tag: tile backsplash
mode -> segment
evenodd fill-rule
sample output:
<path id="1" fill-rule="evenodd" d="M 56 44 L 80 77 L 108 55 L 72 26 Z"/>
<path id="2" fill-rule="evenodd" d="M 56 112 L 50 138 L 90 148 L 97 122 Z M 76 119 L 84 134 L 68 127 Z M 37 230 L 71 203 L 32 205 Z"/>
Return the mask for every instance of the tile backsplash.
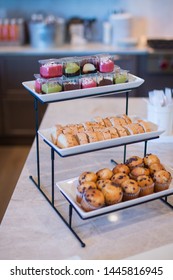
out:
<path id="1" fill-rule="evenodd" d="M 172 18 L 173 4 L 172 0 L 162 0 L 137 0 L 139 1 L 133 0 L 85 0 L 46 0 L 38 1 L 32 0 L 28 1 L 18 0 L 1 0 L 0 17 L 11 16 L 9 17 L 17 16 L 21 16 L 29 19 L 31 14 L 37 12 L 50 13 L 67 19 L 71 17 L 77 16 L 85 18 L 97 18 L 97 35 L 99 40 L 103 39 L 102 38 L 102 25 L 103 21 L 107 20 L 110 15 L 113 11 L 118 11 L 122 10 L 130 13 L 133 17 L 133 35 L 137 37 L 147 36 L 148 37 L 173 37 L 173 22 Z"/>

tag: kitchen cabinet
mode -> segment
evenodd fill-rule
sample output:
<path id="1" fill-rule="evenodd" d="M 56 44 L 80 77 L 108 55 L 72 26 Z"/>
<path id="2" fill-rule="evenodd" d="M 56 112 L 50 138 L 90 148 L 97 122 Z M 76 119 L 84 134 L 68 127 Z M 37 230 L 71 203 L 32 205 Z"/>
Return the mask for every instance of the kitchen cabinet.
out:
<path id="1" fill-rule="evenodd" d="M 29 79 L 33 80 L 33 74 L 37 71 L 38 65 L 38 58 L 34 56 L 15 56 L 5 56 L 1 57 L 0 69 L 1 91 L 1 97 L 0 110 L 1 117 L 0 126 L 0 131 L 1 137 L 0 144 L 31 144 L 33 140 L 34 136 L 34 127 L 33 129 L 34 122 L 32 114 L 33 103 L 33 99 L 28 95 L 26 93 L 22 86 L 22 81 Z M 47 107 L 40 106 L 40 110 L 41 120 Z"/>

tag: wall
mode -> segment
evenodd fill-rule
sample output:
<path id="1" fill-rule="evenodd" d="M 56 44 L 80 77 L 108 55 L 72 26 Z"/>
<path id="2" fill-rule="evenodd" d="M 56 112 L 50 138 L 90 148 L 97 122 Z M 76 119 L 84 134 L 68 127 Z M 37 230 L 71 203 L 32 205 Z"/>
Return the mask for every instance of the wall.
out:
<path id="1" fill-rule="evenodd" d="M 173 25 L 172 16 L 173 4 L 172 0 L 162 0 L 137 0 L 139 1 L 133 0 L 84 0 L 36 0 L 38 1 L 32 0 L 28 1 L 18 0 L 1 0 L 0 15 L 1 16 L 5 15 L 10 16 L 24 16 L 29 19 L 31 13 L 39 11 L 49 12 L 62 17 L 67 18 L 74 16 L 79 16 L 87 18 L 97 17 L 98 21 L 97 29 L 99 39 L 101 39 L 101 33 L 102 21 L 106 20 L 110 14 L 114 10 L 118 10 L 123 9 L 130 12 L 135 18 L 134 23 L 134 29 L 133 31 L 136 36 L 146 35 L 149 37 L 173 36 Z"/>

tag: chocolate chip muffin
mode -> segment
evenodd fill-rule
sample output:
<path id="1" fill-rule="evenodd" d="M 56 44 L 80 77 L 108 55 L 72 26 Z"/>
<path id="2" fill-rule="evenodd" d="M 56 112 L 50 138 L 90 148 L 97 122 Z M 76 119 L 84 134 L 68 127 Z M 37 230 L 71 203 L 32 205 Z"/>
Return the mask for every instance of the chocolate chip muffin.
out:
<path id="1" fill-rule="evenodd" d="M 136 180 L 138 176 L 145 175 L 149 175 L 150 173 L 149 169 L 145 167 L 138 166 L 134 168 L 133 168 L 129 174 L 129 177 L 132 179 Z"/>
<path id="2" fill-rule="evenodd" d="M 109 179 L 99 179 L 101 180 L 97 180 L 96 184 L 98 189 L 101 190 L 102 190 L 102 189 L 106 184 L 111 183 L 111 180 Z"/>
<path id="3" fill-rule="evenodd" d="M 121 172 L 114 174 L 111 179 L 112 182 L 117 186 L 121 186 L 124 181 L 130 178 L 129 177 L 127 174 L 123 173 L 119 173 Z"/>
<path id="4" fill-rule="evenodd" d="M 157 192 L 162 191 L 168 189 L 172 179 L 171 174 L 171 173 L 165 170 L 158 170 L 160 171 L 156 171 L 153 176 L 153 180 L 155 185 L 154 186 L 154 191 Z"/>
<path id="5" fill-rule="evenodd" d="M 80 175 L 78 180 L 80 185 L 81 184 L 84 182 L 89 181 L 97 182 L 95 181 L 97 181 L 97 177 L 96 173 L 95 173 L 91 171 L 86 171 L 84 172 Z"/>
<path id="6" fill-rule="evenodd" d="M 107 206 L 110 205 L 116 204 L 122 201 L 123 193 L 123 191 L 121 187 L 118 187 L 112 183 L 110 183 L 106 184 L 102 189 L 102 192 L 104 196 L 105 200 L 105 202 Z"/>
<path id="7" fill-rule="evenodd" d="M 131 170 L 136 167 L 139 166 L 144 166 L 143 158 L 142 158 L 138 156 L 132 156 L 128 158 L 125 163 L 130 169 Z"/>
<path id="8" fill-rule="evenodd" d="M 87 212 L 95 210 L 100 208 L 104 206 L 105 206 L 105 199 L 103 194 L 100 190 L 96 189 L 87 189 L 89 190 L 85 191 L 82 197 L 81 204 L 81 208 Z"/>
<path id="9" fill-rule="evenodd" d="M 139 195 L 140 197 L 151 194 L 154 192 L 154 183 L 151 177 L 146 175 L 142 175 L 137 177 L 137 182 L 140 188 L 140 192 Z"/>
<path id="10" fill-rule="evenodd" d="M 98 180 L 103 179 L 110 179 L 113 175 L 112 169 L 111 171 L 109 168 L 104 168 L 99 170 L 96 172 L 96 173 Z"/>
<path id="11" fill-rule="evenodd" d="M 139 197 L 140 189 L 140 188 L 138 184 L 135 180 L 131 179 L 129 179 L 127 180 L 122 183 L 123 195 L 123 201 L 131 200 L 136 198 Z"/>
<path id="12" fill-rule="evenodd" d="M 112 170 L 114 174 L 118 173 L 121 172 L 119 173 L 124 173 L 128 175 L 130 173 L 130 169 L 129 168 L 126 164 L 120 163 L 116 165 Z"/>
<path id="13" fill-rule="evenodd" d="M 154 163 L 160 163 L 160 160 L 157 155 L 153 154 L 149 153 L 151 154 L 147 154 L 144 158 L 143 161 L 144 159 L 144 164 L 147 166 L 149 166 Z"/>
<path id="14" fill-rule="evenodd" d="M 95 182 L 90 181 L 86 181 L 77 186 L 76 191 L 76 200 L 79 204 L 81 202 L 83 194 L 85 191 L 92 188 L 93 189 L 97 189 L 97 186 Z"/>

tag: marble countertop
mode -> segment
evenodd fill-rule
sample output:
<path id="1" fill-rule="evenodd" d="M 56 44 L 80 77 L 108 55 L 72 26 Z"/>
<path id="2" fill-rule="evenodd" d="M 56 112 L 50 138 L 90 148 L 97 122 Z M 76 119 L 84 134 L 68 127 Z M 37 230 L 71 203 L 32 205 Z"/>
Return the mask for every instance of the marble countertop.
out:
<path id="1" fill-rule="evenodd" d="M 146 257 L 148 259 L 172 259 L 173 253 L 171 249 L 173 245 L 173 210 L 158 200 L 157 200 L 99 217 L 84 221 L 74 212 L 72 225 L 82 240 L 86 243 L 86 247 L 82 248 L 77 240 L 34 185 L 29 178 L 30 175 L 36 176 L 36 158 L 35 141 L 34 141 L 10 202 L 0 227 L 0 259 L 34 259 L 77 259 L 81 260 L 102 259 L 142 259 Z M 41 129 L 52 127 L 55 123 L 72 123 L 90 119 L 95 115 L 124 113 L 125 107 L 125 99 L 121 98 L 105 97 L 106 98 L 89 98 L 50 104 L 47 110 L 41 125 Z M 105 167 L 112 167 L 110 159 L 113 158 L 120 163 L 123 159 L 123 147 L 119 147 L 71 157 L 62 158 L 55 154 L 55 182 L 75 177 L 85 170 L 94 170 Z M 159 155 L 161 161 L 173 168 L 173 136 L 162 136 L 157 140 L 148 141 L 148 151 Z M 46 192 L 50 192 L 51 182 L 51 148 L 39 138 L 40 150 L 40 158 L 41 184 Z M 131 98 L 129 101 L 129 114 L 138 114 L 142 117 L 146 117 L 146 103 L 140 98 Z M 68 203 L 55 187 L 55 196 L 56 204 L 61 213 L 68 219 Z M 144 147 L 144 143 L 139 143 L 127 146 L 127 156 L 138 155 L 143 157 Z M 173 204 L 173 197 L 168 198 Z"/>

